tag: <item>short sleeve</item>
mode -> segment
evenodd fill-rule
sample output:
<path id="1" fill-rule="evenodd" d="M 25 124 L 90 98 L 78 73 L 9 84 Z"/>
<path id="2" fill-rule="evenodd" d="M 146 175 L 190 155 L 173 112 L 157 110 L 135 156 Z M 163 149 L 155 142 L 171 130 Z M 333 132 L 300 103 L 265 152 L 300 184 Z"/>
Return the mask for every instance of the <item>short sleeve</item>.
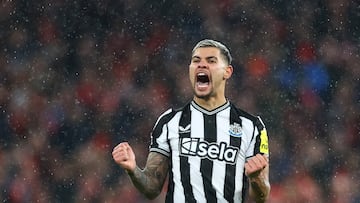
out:
<path id="1" fill-rule="evenodd" d="M 255 121 L 254 122 L 254 137 L 251 142 L 251 148 L 252 150 L 247 151 L 246 157 L 250 157 L 255 155 L 259 153 L 269 155 L 268 136 L 266 128 L 260 117 L 256 117 Z"/>
<path id="2" fill-rule="evenodd" d="M 150 152 L 157 152 L 162 154 L 166 156 L 170 156 L 170 149 L 168 141 L 168 131 L 167 124 L 172 117 L 173 117 L 174 111 L 171 109 L 169 109 L 160 116 L 157 121 L 151 133 L 150 144 Z"/>

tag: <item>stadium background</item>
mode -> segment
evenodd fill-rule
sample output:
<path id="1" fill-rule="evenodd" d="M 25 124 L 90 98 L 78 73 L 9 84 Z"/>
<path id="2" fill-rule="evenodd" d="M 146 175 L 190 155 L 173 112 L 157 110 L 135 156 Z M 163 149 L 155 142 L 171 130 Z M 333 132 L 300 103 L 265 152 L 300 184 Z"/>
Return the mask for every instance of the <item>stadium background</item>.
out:
<path id="1" fill-rule="evenodd" d="M 235 71 L 227 90 L 228 98 L 253 114 L 260 115 L 266 124 L 270 138 L 271 166 L 270 176 L 272 188 L 269 202 L 311 202 L 350 203 L 360 202 L 360 155 L 360 62 L 359 55 L 360 33 L 360 6 L 358 1 L 336 0 L 288 1 L 284 0 L 268 1 L 261 0 L 245 1 L 226 0 L 208 1 L 191 1 L 87 0 L 70 1 L 66 0 L 1 1 L 0 10 L 0 169 L 0 200 L 10 203 L 35 202 L 124 202 L 132 203 L 148 202 L 135 190 L 122 170 L 114 164 L 111 155 L 112 148 L 121 141 L 129 141 L 135 148 L 139 165 L 143 167 L 148 150 L 149 133 L 157 117 L 169 107 L 177 107 L 190 100 L 192 95 L 187 75 L 191 49 L 198 40 L 212 38 L 224 42 L 231 50 L 234 60 Z M 164 193 L 152 202 L 163 202 Z"/>

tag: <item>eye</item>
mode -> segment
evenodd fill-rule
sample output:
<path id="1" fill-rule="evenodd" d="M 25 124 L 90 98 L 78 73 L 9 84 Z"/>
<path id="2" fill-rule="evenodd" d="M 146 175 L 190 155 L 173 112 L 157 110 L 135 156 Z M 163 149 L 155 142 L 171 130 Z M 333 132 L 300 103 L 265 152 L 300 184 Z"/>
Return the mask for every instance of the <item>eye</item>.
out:
<path id="1" fill-rule="evenodd" d="M 199 63 L 200 61 L 201 60 L 197 58 L 193 58 L 191 62 L 194 63 Z"/>
<path id="2" fill-rule="evenodd" d="M 211 64 L 217 63 L 217 62 L 216 58 L 212 57 L 210 58 L 209 59 L 208 57 L 207 62 Z"/>

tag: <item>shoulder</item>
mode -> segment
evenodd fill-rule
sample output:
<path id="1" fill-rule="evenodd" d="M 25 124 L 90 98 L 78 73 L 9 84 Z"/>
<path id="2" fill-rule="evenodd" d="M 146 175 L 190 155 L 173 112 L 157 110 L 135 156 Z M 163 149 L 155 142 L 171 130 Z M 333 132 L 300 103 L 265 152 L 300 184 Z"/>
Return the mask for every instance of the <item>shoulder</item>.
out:
<path id="1" fill-rule="evenodd" d="M 250 121 L 255 121 L 257 118 L 258 117 L 254 115 L 236 106 L 234 103 L 230 102 L 231 110 L 235 112 L 238 115 L 247 119 L 252 120 Z"/>
<path id="2" fill-rule="evenodd" d="M 231 109 L 239 116 L 244 119 L 250 120 L 256 126 L 260 128 L 264 127 L 264 124 L 261 119 L 260 116 L 254 115 L 236 106 L 234 103 L 230 102 Z"/>
<path id="3" fill-rule="evenodd" d="M 168 109 L 159 116 L 158 119 L 156 123 L 157 124 L 161 123 L 162 124 L 167 123 L 173 118 L 174 118 L 177 113 L 184 111 L 184 109 L 188 108 L 190 104 L 191 103 L 187 103 L 187 104 L 179 108 L 170 108 Z"/>

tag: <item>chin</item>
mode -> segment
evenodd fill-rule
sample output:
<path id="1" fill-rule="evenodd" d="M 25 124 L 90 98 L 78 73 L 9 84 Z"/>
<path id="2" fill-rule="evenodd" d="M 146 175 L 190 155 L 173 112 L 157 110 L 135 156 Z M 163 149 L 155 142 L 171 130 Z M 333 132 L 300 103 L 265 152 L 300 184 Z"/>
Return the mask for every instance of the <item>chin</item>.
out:
<path id="1" fill-rule="evenodd" d="M 213 89 L 209 88 L 205 90 L 200 90 L 195 87 L 194 87 L 193 91 L 194 91 L 195 96 L 201 99 L 206 99 L 210 98 L 210 97 L 212 94 L 212 90 Z"/>
<path id="2" fill-rule="evenodd" d="M 210 98 L 210 93 L 205 94 L 207 93 L 195 93 L 195 95 L 197 98 L 204 99 L 206 100 Z"/>

